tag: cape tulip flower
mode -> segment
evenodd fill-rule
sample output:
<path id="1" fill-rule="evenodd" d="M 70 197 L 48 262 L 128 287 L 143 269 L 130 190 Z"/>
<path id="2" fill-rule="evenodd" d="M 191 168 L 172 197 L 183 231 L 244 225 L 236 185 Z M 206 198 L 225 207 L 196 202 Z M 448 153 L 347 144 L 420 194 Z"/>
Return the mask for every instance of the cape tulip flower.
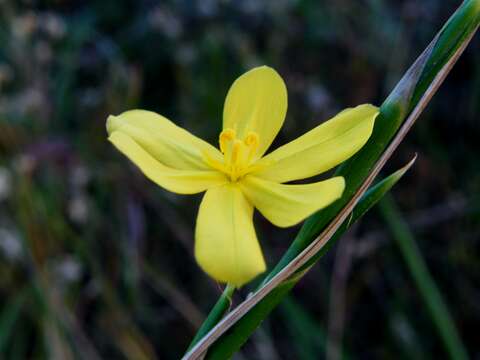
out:
<path id="1" fill-rule="evenodd" d="M 199 209 L 195 234 L 195 257 L 201 268 L 216 280 L 240 287 L 267 269 L 255 231 L 252 218 L 255 207 L 270 221 L 281 228 L 297 224 L 316 211 L 329 205 L 341 196 L 345 186 L 343 177 L 334 177 L 327 180 L 306 184 L 283 184 L 287 182 L 311 177 L 331 169 L 351 156 L 365 144 L 371 134 L 378 108 L 368 104 L 347 109 L 293 141 L 282 146 L 264 156 L 284 122 L 287 109 L 287 92 L 284 82 L 277 72 L 271 68 L 263 66 L 251 70 L 239 77 L 230 88 L 225 101 L 223 116 L 223 129 L 219 136 L 219 149 L 193 135 L 159 114 L 143 110 L 133 110 L 108 118 L 107 129 L 110 141 L 137 166 L 148 178 L 169 191 L 181 194 L 192 194 L 206 191 Z"/>

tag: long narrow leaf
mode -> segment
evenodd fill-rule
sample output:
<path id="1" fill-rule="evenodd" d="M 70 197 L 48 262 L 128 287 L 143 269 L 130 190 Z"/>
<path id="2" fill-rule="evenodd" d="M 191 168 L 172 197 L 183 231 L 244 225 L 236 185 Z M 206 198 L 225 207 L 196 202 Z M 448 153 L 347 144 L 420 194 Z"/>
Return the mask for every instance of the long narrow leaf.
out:
<path id="1" fill-rule="evenodd" d="M 480 0 L 467 0 L 459 8 L 409 70 L 381 107 L 381 111 L 376 123 L 373 135 L 365 147 L 355 156 L 336 171 L 347 179 L 347 185 L 344 197 L 332 206 L 316 214 L 306 221 L 289 250 L 267 278 L 267 282 L 248 299 L 233 311 L 189 352 L 185 358 L 197 358 L 214 342 L 206 358 L 225 358 L 241 346 L 262 320 L 276 305 L 295 283 L 295 277 L 277 288 L 275 287 L 315 257 L 349 215 L 352 209 L 396 148 L 425 107 L 473 36 L 480 21 Z M 234 324 L 233 328 L 218 341 L 213 341 Z M 390 144 L 389 143 L 402 123 L 402 127 Z M 247 311 L 248 315 L 238 321 Z"/>
<path id="2" fill-rule="evenodd" d="M 444 299 L 432 276 L 429 271 L 415 240 L 414 236 L 397 207 L 395 202 L 391 196 L 387 196 L 381 201 L 379 205 L 381 213 L 390 230 L 417 288 L 425 304 L 437 331 L 451 359 L 458 360 L 465 360 L 469 358 L 466 350 L 459 336 L 452 317 Z"/>
<path id="3" fill-rule="evenodd" d="M 197 332 L 189 347 L 189 349 L 191 348 L 203 337 L 220 321 L 231 305 L 231 298 L 233 293 L 235 289 L 232 285 L 227 285 L 219 299 Z"/>
<path id="4" fill-rule="evenodd" d="M 279 273 L 264 285 L 245 301 L 238 306 L 221 321 L 186 354 L 184 359 L 196 359 L 202 356 L 204 351 L 239 319 L 250 310 L 248 315 L 259 322 L 251 321 L 246 323 L 247 329 L 243 328 L 242 323 L 237 323 L 241 326 L 233 330 L 239 332 L 239 336 L 234 336 L 230 338 L 234 340 L 231 344 L 227 343 L 227 348 L 234 349 L 226 354 L 222 353 L 218 356 L 207 353 L 207 358 L 229 358 L 237 348 L 235 341 L 241 334 L 253 331 L 265 316 L 265 311 L 269 312 L 272 308 L 276 306 L 308 269 L 310 267 L 313 256 L 308 253 L 309 249 L 322 244 L 318 238 L 319 242 L 315 242 L 300 255 L 294 266 L 290 266 Z M 354 223 L 381 199 L 399 180 L 413 164 L 416 158 L 416 155 L 408 164 L 371 188 L 368 192 L 362 191 L 363 196 L 358 203 L 348 222 L 337 222 L 338 227 L 332 228 L 333 232 L 328 234 L 329 238 L 333 235 L 336 241 Z M 259 301 L 267 294 L 269 295 L 269 301 L 263 304 Z M 255 316 L 257 312 L 259 316 Z"/>
<path id="5" fill-rule="evenodd" d="M 27 296 L 27 288 L 11 299 L 6 305 L 0 314 L 0 354 L 2 354 L 7 345 L 10 338 L 14 329 L 14 325 L 21 313 L 21 310 L 26 300 Z"/>
<path id="6" fill-rule="evenodd" d="M 304 249 L 326 226 L 351 198 L 360 186 L 384 151 L 386 147 L 406 118 L 412 115 L 418 116 L 423 110 L 474 34 L 480 22 L 480 0 L 467 0 L 452 16 L 406 73 L 381 106 L 380 113 L 375 122 L 374 132 L 366 145 L 353 157 L 344 163 L 338 170 L 336 175 L 343 176 L 347 182 L 344 196 L 331 206 L 313 215 L 305 222 L 293 243 L 279 262 L 269 275 L 270 277 L 284 267 Z M 422 100 L 418 96 L 423 93 Z"/>

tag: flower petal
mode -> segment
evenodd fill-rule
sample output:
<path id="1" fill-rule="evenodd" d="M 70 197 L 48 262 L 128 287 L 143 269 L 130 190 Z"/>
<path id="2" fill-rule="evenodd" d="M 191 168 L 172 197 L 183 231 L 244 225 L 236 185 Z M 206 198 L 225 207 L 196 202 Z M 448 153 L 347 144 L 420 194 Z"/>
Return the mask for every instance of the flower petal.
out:
<path id="1" fill-rule="evenodd" d="M 244 140 L 250 131 L 257 133 L 259 137 L 259 146 L 256 155 L 257 158 L 264 154 L 281 128 L 284 121 L 287 109 L 287 92 L 285 84 L 279 74 L 273 69 L 267 66 L 263 66 L 252 69 L 241 76 L 232 84 L 225 101 L 223 117 L 223 129 L 231 128 L 235 130 L 239 139 Z"/>
<path id="2" fill-rule="evenodd" d="M 237 186 L 232 183 L 227 185 L 210 189 L 205 193 L 198 214 L 195 237 L 195 256 L 202 269 L 212 277 L 221 282 L 233 284 L 239 287 L 246 283 L 265 270 L 265 262 L 256 235 L 252 220 L 253 208 Z"/>
<path id="3" fill-rule="evenodd" d="M 227 182 L 227 178 L 222 173 L 212 170 L 180 170 L 167 167 L 156 159 L 138 143 L 131 137 L 120 131 L 115 131 L 110 135 L 109 139 L 119 151 L 126 155 L 132 162 L 136 164 L 147 177 L 164 188 L 172 192 L 183 194 L 191 194 L 201 192 L 212 187 L 221 185 Z"/>
<path id="4" fill-rule="evenodd" d="M 330 169 L 352 156 L 367 142 L 372 132 L 375 118 L 378 114 L 378 108 L 367 103 L 356 107 L 344 110 L 333 118 L 325 122 L 291 142 L 280 147 L 256 162 L 258 170 L 252 172 L 252 174 L 267 180 L 283 183 L 294 180 L 307 178 L 321 173 Z"/>
<path id="5" fill-rule="evenodd" d="M 107 121 L 107 130 L 110 136 L 113 132 L 121 132 L 129 136 L 147 152 L 157 160 L 166 166 L 174 169 L 195 170 L 211 170 L 204 160 L 205 152 L 212 158 L 219 160 L 223 158 L 219 150 L 175 124 L 166 118 L 154 112 L 143 110 L 132 110 L 123 113 L 118 116 L 110 116 Z"/>
<path id="6" fill-rule="evenodd" d="M 292 226 L 300 222 L 313 213 L 329 205 L 341 197 L 345 186 L 345 182 L 343 177 L 336 177 L 323 181 L 310 184 L 292 185 L 281 184 L 265 180 L 251 176 L 247 176 L 239 183 L 242 191 L 258 210 L 271 222 L 275 225 L 281 227 L 285 227 Z"/>

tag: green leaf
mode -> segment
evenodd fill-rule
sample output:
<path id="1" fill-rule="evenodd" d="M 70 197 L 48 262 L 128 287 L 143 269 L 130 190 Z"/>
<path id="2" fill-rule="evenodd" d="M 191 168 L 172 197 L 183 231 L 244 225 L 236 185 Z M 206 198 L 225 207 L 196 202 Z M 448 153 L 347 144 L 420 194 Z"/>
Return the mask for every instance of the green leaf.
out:
<path id="1" fill-rule="evenodd" d="M 213 353 L 209 351 L 206 358 L 213 359 L 221 359 L 230 357 L 258 326 L 265 317 L 275 308 L 313 263 L 307 262 L 302 268 L 298 270 L 285 281 L 282 282 L 277 286 L 262 300 L 257 303 L 251 305 L 247 314 L 237 322 L 233 328 L 214 345 L 219 348 L 218 352 Z M 389 176 L 367 191 L 360 200 L 348 221 L 344 223 L 337 231 L 332 239 L 327 245 L 329 246 L 339 238 L 351 225 L 376 204 L 383 196 L 387 192 L 393 187 L 413 164 L 416 158 L 415 156 L 407 165 Z M 200 355 L 203 351 L 197 347 L 200 340 L 206 340 L 200 338 L 196 341 L 192 342 L 191 349 L 184 358 L 195 358 L 195 352 Z M 228 326 L 231 316 L 236 314 L 234 310 L 221 323 L 211 327 L 212 331 L 205 335 L 210 336 L 223 324 Z M 242 305 L 247 304 L 253 300 L 256 293 L 245 301 Z M 317 260 L 325 252 L 320 252 L 315 255 Z M 220 299 L 215 308 L 224 302 Z M 260 290 L 265 289 L 265 284 L 260 286 Z M 236 307 L 237 312 L 241 307 Z M 238 319 L 233 318 L 233 323 Z"/>
<path id="2" fill-rule="evenodd" d="M 409 114 L 414 114 L 415 107 L 421 105 L 417 111 L 421 112 L 439 86 L 437 79 L 441 82 L 453 65 L 477 29 L 480 22 L 480 0 L 467 1 L 459 8 L 406 73 L 382 105 L 380 109 L 380 113 L 376 120 L 373 133 L 367 144 L 360 151 L 347 161 L 337 170 L 336 175 L 343 176 L 346 180 L 346 187 L 343 198 L 332 205 L 310 217 L 302 227 L 291 247 L 296 251 L 286 253 L 270 274 L 275 274 L 284 267 L 312 241 L 341 210 L 350 199 L 370 172 L 401 125 Z M 425 100 L 419 103 L 423 95 Z"/>
<path id="3" fill-rule="evenodd" d="M 190 345 L 187 351 L 189 350 L 203 337 L 217 324 L 229 309 L 232 301 L 231 298 L 235 289 L 235 287 L 231 285 L 227 285 L 224 290 L 222 294 L 210 312 L 197 332 Z"/>
<path id="4" fill-rule="evenodd" d="M 7 345 L 14 329 L 14 325 L 21 313 L 21 310 L 25 302 L 27 293 L 26 291 L 22 291 L 17 295 L 12 298 L 5 306 L 3 310 L 0 314 L 0 355 L 4 352 Z"/>
<path id="5" fill-rule="evenodd" d="M 195 358 L 211 346 L 205 358 L 212 359 L 225 359 L 238 350 L 260 323 L 291 289 L 302 273 L 297 273 L 296 277 L 273 288 L 266 288 L 266 284 L 295 263 L 300 255 L 315 243 L 314 251 L 312 263 L 325 253 L 339 235 L 332 236 L 332 229 L 341 232 L 338 228 L 348 216 L 356 202 L 391 155 L 424 109 L 473 36 L 480 22 L 480 0 L 466 0 L 452 16 L 400 81 L 382 105 L 376 121 L 373 133 L 367 144 L 354 156 L 337 169 L 337 175 L 344 176 L 347 182 L 344 196 L 337 202 L 307 219 L 291 246 L 274 269 L 267 276 L 266 283 L 248 299 L 237 307 L 188 353 L 184 358 Z M 302 269 L 307 270 L 308 262 Z"/>
<path id="6" fill-rule="evenodd" d="M 297 350 L 297 355 L 299 360 L 314 360 L 318 359 L 318 353 L 326 351 L 326 335 L 325 330 L 318 325 L 314 320 L 311 315 L 307 313 L 303 307 L 294 300 L 291 296 L 287 296 L 283 301 L 279 307 L 282 312 L 285 315 L 283 319 L 289 332 L 289 336 L 295 339 L 294 345 Z"/>
<path id="7" fill-rule="evenodd" d="M 419 292 L 438 333 L 451 359 L 460 360 L 465 360 L 469 358 L 466 350 L 459 336 L 452 317 L 445 302 L 441 293 L 428 269 L 428 268 L 416 243 L 414 236 L 397 207 L 395 202 L 391 196 L 386 196 L 379 204 L 380 211 L 397 245 L 409 271 Z"/>
<path id="8" fill-rule="evenodd" d="M 321 249 L 315 256 L 311 258 L 309 262 L 300 270 L 302 271 L 312 265 L 321 258 L 347 230 L 385 196 L 390 189 L 394 186 L 413 165 L 418 155 L 415 155 L 410 162 L 369 189 L 363 196 L 352 212 L 350 218 L 342 224 L 342 225 L 326 246 Z"/>

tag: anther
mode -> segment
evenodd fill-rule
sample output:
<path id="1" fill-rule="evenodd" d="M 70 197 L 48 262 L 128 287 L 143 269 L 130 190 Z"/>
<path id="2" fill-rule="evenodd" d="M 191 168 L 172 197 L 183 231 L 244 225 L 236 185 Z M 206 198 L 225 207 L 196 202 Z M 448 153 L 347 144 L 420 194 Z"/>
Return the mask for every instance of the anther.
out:
<path id="1" fill-rule="evenodd" d="M 236 137 L 236 132 L 232 129 L 231 128 L 227 128 L 220 133 L 219 138 L 219 144 L 221 152 L 224 153 L 227 151 L 227 147 L 229 142 L 233 141 Z"/>
<path id="2" fill-rule="evenodd" d="M 249 132 L 246 137 L 244 141 L 244 142 L 248 147 L 249 148 L 247 157 L 247 161 L 248 163 L 251 161 L 255 154 L 259 144 L 259 135 L 254 132 Z"/>
<path id="3" fill-rule="evenodd" d="M 249 132 L 246 137 L 244 141 L 247 146 L 254 146 L 258 145 L 259 140 L 259 136 L 254 132 Z"/>

